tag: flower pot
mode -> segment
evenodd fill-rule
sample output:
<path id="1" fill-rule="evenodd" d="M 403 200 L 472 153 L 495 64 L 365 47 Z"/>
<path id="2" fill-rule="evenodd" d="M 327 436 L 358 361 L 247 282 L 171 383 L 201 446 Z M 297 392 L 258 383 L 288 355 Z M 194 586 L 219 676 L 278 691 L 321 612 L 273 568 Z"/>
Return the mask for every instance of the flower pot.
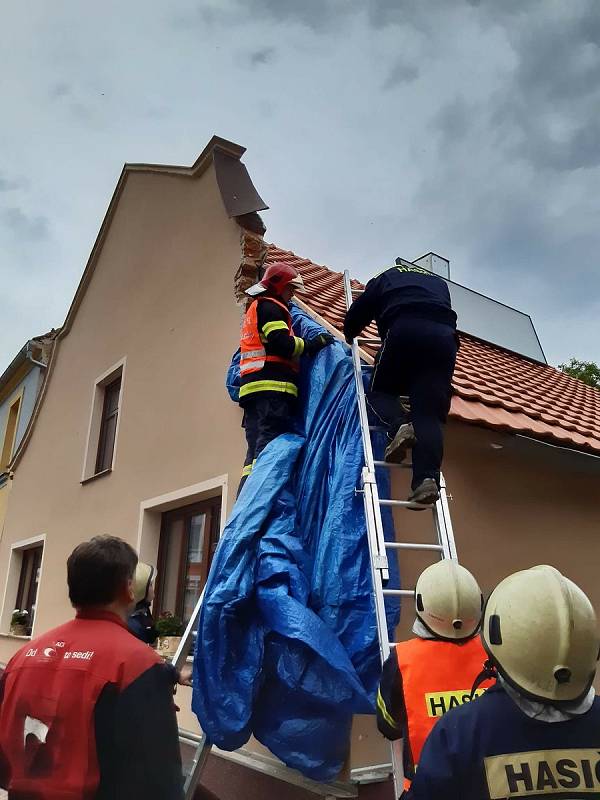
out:
<path id="1" fill-rule="evenodd" d="M 15 623 L 10 626 L 10 634 L 17 636 L 27 636 L 27 625 L 23 624 L 19 624 Z"/>
<path id="2" fill-rule="evenodd" d="M 157 651 L 163 658 L 172 658 L 175 654 L 181 640 L 182 636 L 163 636 L 158 638 Z"/>

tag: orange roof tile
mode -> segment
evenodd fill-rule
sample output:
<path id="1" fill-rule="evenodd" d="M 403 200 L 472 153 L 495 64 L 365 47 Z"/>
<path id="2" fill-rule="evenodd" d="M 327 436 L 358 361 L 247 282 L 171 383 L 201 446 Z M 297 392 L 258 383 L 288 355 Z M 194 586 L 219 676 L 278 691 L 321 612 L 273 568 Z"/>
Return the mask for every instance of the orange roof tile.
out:
<path id="1" fill-rule="evenodd" d="M 550 366 L 542 364 L 461 332 L 461 343 L 453 379 L 454 394 L 449 415 L 464 422 L 500 430 L 514 432 L 568 447 L 600 453 L 600 392 Z M 345 312 L 342 275 L 270 244 L 266 262 L 283 261 L 296 265 L 302 276 L 309 293 L 302 298 L 307 305 L 335 327 L 341 329 Z M 364 335 L 377 337 L 377 330 L 370 325 Z M 364 285 L 353 279 L 352 286 L 361 289 Z"/>

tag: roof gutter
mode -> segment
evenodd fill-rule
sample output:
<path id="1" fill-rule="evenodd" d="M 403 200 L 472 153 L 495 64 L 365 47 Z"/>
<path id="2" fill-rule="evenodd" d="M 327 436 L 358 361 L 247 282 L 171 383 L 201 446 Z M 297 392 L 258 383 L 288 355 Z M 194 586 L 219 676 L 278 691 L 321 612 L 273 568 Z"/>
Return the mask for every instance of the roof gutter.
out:
<path id="1" fill-rule="evenodd" d="M 517 433 L 515 436 L 520 439 L 524 439 L 531 442 L 553 448 L 561 451 L 591 458 L 596 460 L 600 460 L 600 456 L 586 451 L 554 444 L 543 440 Z"/>
<path id="2" fill-rule="evenodd" d="M 43 369 L 47 369 L 47 365 L 39 361 L 34 358 L 32 353 L 31 340 L 26 344 L 26 359 L 31 363 Z"/>

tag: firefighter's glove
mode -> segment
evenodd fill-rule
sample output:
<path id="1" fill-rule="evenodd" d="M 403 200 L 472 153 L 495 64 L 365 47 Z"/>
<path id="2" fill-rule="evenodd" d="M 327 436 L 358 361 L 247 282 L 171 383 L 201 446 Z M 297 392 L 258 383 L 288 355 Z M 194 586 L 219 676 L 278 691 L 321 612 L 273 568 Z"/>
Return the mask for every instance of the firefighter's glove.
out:
<path id="1" fill-rule="evenodd" d="M 324 347 L 334 343 L 335 340 L 333 336 L 329 334 L 320 334 L 309 339 L 305 341 L 304 351 L 308 356 L 313 356 Z"/>

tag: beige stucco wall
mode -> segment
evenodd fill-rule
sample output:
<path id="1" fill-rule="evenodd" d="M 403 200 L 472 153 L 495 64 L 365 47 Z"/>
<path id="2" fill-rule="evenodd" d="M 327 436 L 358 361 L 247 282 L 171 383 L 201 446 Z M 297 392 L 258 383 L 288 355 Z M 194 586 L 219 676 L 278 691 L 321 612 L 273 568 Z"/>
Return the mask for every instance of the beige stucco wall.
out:
<path id="1" fill-rule="evenodd" d="M 232 503 L 244 450 L 239 409 L 229 400 L 224 385 L 224 372 L 239 337 L 240 311 L 233 302 L 233 276 L 240 262 L 239 226 L 226 216 L 212 167 L 198 178 L 133 172 L 128 177 L 94 273 L 69 333 L 59 343 L 55 366 L 33 436 L 16 471 L 0 551 L 0 586 L 4 591 L 9 550 L 13 542 L 45 533 L 46 543 L 34 635 L 70 617 L 65 582 L 65 560 L 75 544 L 97 533 L 117 534 L 137 545 L 141 517 L 145 519 L 142 553 L 155 561 L 159 513 L 140 512 L 143 501 L 177 491 L 176 505 L 186 504 L 185 488 L 226 475 L 227 505 Z M 124 358 L 125 363 L 118 437 L 113 472 L 82 486 L 81 482 L 95 379 Z M 0 636 L 0 661 L 6 661 L 17 647 L 14 640 Z M 13 599 L 7 597 L 4 605 L 12 607 Z"/>

